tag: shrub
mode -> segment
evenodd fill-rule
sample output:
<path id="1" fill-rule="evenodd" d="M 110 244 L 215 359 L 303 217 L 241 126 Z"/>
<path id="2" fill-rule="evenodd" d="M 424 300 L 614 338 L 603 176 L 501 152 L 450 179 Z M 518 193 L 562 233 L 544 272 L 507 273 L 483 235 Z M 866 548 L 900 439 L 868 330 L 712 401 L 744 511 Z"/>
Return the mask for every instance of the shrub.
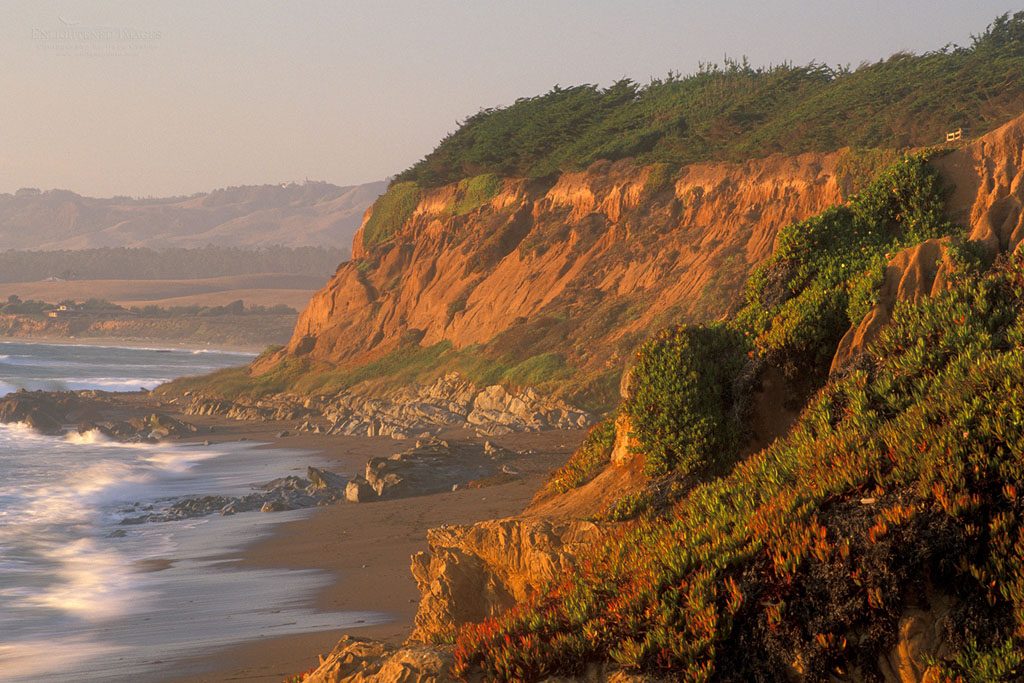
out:
<path id="1" fill-rule="evenodd" d="M 498 194 L 502 185 L 502 180 L 497 174 L 488 173 L 461 180 L 458 186 L 458 198 L 452 209 L 453 215 L 459 216 L 467 214 L 489 202 Z"/>
<path id="2" fill-rule="evenodd" d="M 744 346 L 741 336 L 722 324 L 706 327 L 678 327 L 663 331 L 644 344 L 637 353 L 631 383 L 631 394 L 622 407 L 631 419 L 634 436 L 643 450 L 648 474 L 656 475 L 680 468 L 689 470 L 719 461 L 734 450 L 738 439 L 739 427 L 732 410 L 734 406 L 733 386 L 744 362 Z"/>
<path id="3" fill-rule="evenodd" d="M 790 378 L 802 377 L 816 387 L 823 381 L 839 339 L 852 324 L 858 323 L 874 300 L 888 254 L 930 238 L 951 235 L 958 230 L 944 218 L 944 195 L 940 175 L 927 161 L 927 155 L 908 156 L 887 169 L 847 203 L 786 227 L 779 233 L 777 249 L 769 259 L 755 269 L 748 280 L 745 306 L 737 315 L 737 325 L 752 339 L 755 350 L 771 364 L 783 369 Z"/>

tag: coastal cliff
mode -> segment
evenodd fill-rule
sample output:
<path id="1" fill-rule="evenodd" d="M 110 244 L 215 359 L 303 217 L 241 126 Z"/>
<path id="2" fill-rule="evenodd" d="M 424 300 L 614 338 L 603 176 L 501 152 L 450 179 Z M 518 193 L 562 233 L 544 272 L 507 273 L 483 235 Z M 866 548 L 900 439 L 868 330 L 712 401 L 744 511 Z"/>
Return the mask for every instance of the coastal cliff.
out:
<path id="1" fill-rule="evenodd" d="M 365 643 L 344 640 L 308 681 L 364 680 L 403 662 L 404 680 L 448 680 L 451 676 L 508 680 L 657 680 L 629 673 L 665 668 L 706 676 L 783 676 L 790 680 L 938 680 L 945 675 L 984 670 L 1001 679 L 1020 671 L 1005 610 L 1012 610 L 1018 577 L 1012 548 L 1000 545 L 1019 525 L 1018 462 L 1010 455 L 1021 437 L 1019 424 L 1000 418 L 1020 400 L 1013 346 L 999 341 L 1018 327 L 1021 259 L 1016 253 L 1024 231 L 1024 116 L 963 147 L 932 158 L 923 172 L 941 180 L 947 195 L 939 213 L 928 214 L 945 235 L 886 252 L 866 315 L 823 337 L 824 379 L 772 439 L 744 455 L 725 474 L 692 465 L 671 471 L 651 467 L 657 451 L 630 408 L 652 380 L 643 353 L 622 389 L 622 403 L 611 431 L 585 443 L 521 517 L 432 532 L 429 553 L 414 557 L 412 571 L 423 594 L 415 632 L 405 648 L 385 647 L 361 658 Z M 870 191 L 902 193 L 900 174 L 883 177 Z M 753 422 L 776 408 L 764 396 L 752 402 Z M 897 395 L 912 403 L 891 414 L 876 412 Z M 758 370 L 786 385 L 786 372 L 769 366 Z M 741 662 L 728 654 L 741 646 L 758 658 Z M 920 360 L 920 341 L 932 339 L 936 350 Z M 991 492 L 978 473 L 999 471 Z M 958 453 L 949 430 L 976 456 Z M 980 600 L 996 607 L 983 614 L 973 607 Z M 779 268 L 777 255 L 760 272 Z M 991 417 L 973 415 L 969 402 Z M 969 566 L 944 561 L 951 554 Z"/>
<path id="2" fill-rule="evenodd" d="M 354 261 L 344 264 L 301 314 L 289 345 L 254 364 L 254 374 L 265 374 L 291 360 L 358 367 L 411 344 L 426 348 L 441 344 L 511 365 L 556 355 L 555 377 L 583 379 L 592 393 L 617 385 L 621 363 L 643 337 L 669 320 L 710 320 L 736 307 L 748 269 L 771 253 L 778 229 L 842 201 L 856 183 L 848 168 L 849 152 L 765 158 L 739 164 L 719 163 L 697 164 L 678 170 L 629 162 L 599 163 L 584 172 L 564 174 L 552 183 L 514 179 L 501 180 L 487 199 L 467 212 L 465 183 L 420 192 L 412 212 L 386 241 L 372 242 L 366 232 L 382 202 L 368 210 L 354 244 Z M 573 393 L 564 385 L 555 392 Z"/>

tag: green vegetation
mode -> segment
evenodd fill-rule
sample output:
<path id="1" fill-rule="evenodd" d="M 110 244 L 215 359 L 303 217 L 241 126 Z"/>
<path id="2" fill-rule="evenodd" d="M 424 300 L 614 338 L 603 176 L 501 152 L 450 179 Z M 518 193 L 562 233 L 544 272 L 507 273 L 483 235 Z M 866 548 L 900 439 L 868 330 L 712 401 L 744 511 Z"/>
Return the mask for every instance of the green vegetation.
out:
<path id="1" fill-rule="evenodd" d="M 572 371 L 559 354 L 543 353 L 519 361 L 507 356 L 498 359 L 487 356 L 479 346 L 456 350 L 448 340 L 428 346 L 419 345 L 422 332 L 406 340 L 404 344 L 379 358 L 356 366 L 342 366 L 313 362 L 304 358 L 286 358 L 262 375 L 250 375 L 247 368 L 231 369 L 200 377 L 177 380 L 171 384 L 176 391 L 190 390 L 231 400 L 256 399 L 277 393 L 294 392 L 303 395 L 332 395 L 364 382 L 384 382 L 394 386 L 427 383 L 453 369 L 480 386 L 495 384 L 542 387 L 570 375 Z"/>
<path id="2" fill-rule="evenodd" d="M 739 326 L 751 339 L 760 356 L 792 378 L 800 376 L 821 382 L 841 337 L 852 324 L 857 324 L 871 306 L 887 255 L 930 238 L 950 235 L 957 231 L 944 217 L 942 180 L 924 155 L 908 156 L 887 169 L 845 205 L 838 206 L 781 230 L 774 254 L 754 270 L 747 283 L 746 304 L 736 317 Z"/>
<path id="3" fill-rule="evenodd" d="M 675 176 L 679 169 L 671 164 L 665 163 L 655 163 L 650 166 L 649 173 L 644 183 L 641 201 L 648 201 L 659 194 L 666 192 L 672 189 Z"/>
<path id="4" fill-rule="evenodd" d="M 415 345 L 404 346 L 372 362 L 353 368 L 313 368 L 291 384 L 290 389 L 303 394 L 331 394 L 348 388 L 364 381 L 387 378 L 399 384 L 410 384 L 423 377 L 437 367 L 441 358 L 452 351 L 450 342 L 445 341 L 426 347 Z"/>
<path id="5" fill-rule="evenodd" d="M 85 316 L 96 318 L 127 317 L 152 318 L 207 317 L 257 315 L 294 316 L 298 313 L 294 308 L 282 304 L 273 306 L 251 305 L 246 306 L 243 300 L 237 300 L 221 306 L 201 306 L 197 305 L 164 307 L 154 305 L 125 307 L 102 299 L 93 298 L 85 301 L 63 300 L 57 303 L 50 303 L 38 300 L 23 300 L 16 295 L 10 295 L 6 303 L 0 306 L 0 313 L 41 317 L 48 312 L 59 307 L 63 308 L 62 314 Z"/>
<path id="6" fill-rule="evenodd" d="M 1024 612 L 1024 506 L 1019 492 L 1024 490 L 1024 262 L 1019 257 L 1000 264 L 987 274 L 959 279 L 950 291 L 917 304 L 898 304 L 892 321 L 855 369 L 833 380 L 812 398 L 790 434 L 736 466 L 728 475 L 699 484 L 663 517 L 645 517 L 611 538 L 575 571 L 534 602 L 461 632 L 456 651 L 459 674 L 478 669 L 497 680 L 534 680 L 548 675 L 580 673 L 588 660 L 612 661 L 628 669 L 671 670 L 682 679 L 772 680 L 782 677 L 797 660 L 810 681 L 841 671 L 876 671 L 878 655 L 893 647 L 897 623 L 909 601 L 929 593 L 950 596 L 955 606 L 947 637 L 952 656 L 940 663 L 946 674 L 970 680 L 1016 680 L 1021 676 Z"/>
<path id="7" fill-rule="evenodd" d="M 583 485 L 592 479 L 606 467 L 610 460 L 615 438 L 615 416 L 610 416 L 599 422 L 591 428 L 581 445 L 573 454 L 565 465 L 558 469 L 549 479 L 545 486 L 545 493 L 563 493 Z"/>
<path id="8" fill-rule="evenodd" d="M 348 249 L 317 247 L 269 247 L 254 249 L 208 246 L 194 249 L 104 248 L 76 250 L 33 251 L 12 250 L 0 252 L 0 282 L 33 282 L 52 277 L 65 280 L 118 279 L 137 279 L 142 280 L 165 279 L 177 280 L 266 273 L 285 273 L 328 277 L 335 272 L 339 263 L 349 258 Z"/>
<path id="9" fill-rule="evenodd" d="M 745 61 L 726 61 L 725 66 L 703 65 L 698 72 L 685 78 L 675 74 L 642 86 L 625 79 L 603 89 L 592 85 L 553 89 L 544 95 L 521 99 L 506 108 L 486 109 L 468 118 L 428 156 L 395 178 L 398 185 L 412 180 L 427 188 L 486 173 L 508 176 L 543 177 L 562 171 L 583 169 L 597 160 L 634 157 L 643 162 L 665 162 L 678 165 L 707 160 L 744 160 L 777 152 L 831 151 L 842 147 L 889 148 L 933 145 L 942 141 L 946 131 L 965 126 L 971 135 L 980 135 L 1019 113 L 1024 89 L 1024 12 L 1000 17 L 968 47 L 950 47 L 921 55 L 897 54 L 886 60 L 856 68 L 831 68 L 819 63 L 753 68 Z"/>
<path id="10" fill-rule="evenodd" d="M 502 380 L 517 386 L 536 386 L 547 382 L 556 381 L 571 374 L 562 354 L 549 352 L 545 352 L 530 357 L 514 365 L 503 373 Z"/>
<path id="11" fill-rule="evenodd" d="M 656 476 L 676 469 L 691 470 L 702 469 L 731 457 L 736 447 L 740 430 L 738 423 L 733 387 L 745 360 L 743 337 L 722 324 L 708 327 L 681 327 L 663 331 L 642 346 L 637 354 L 630 384 L 630 396 L 623 404 L 623 410 L 631 417 L 632 433 L 642 448 L 648 473 Z"/>
<path id="12" fill-rule="evenodd" d="M 637 491 L 629 492 L 614 500 L 600 516 L 597 521 L 614 522 L 622 522 L 637 518 L 641 514 L 650 509 L 653 496 L 651 491 L 647 489 L 642 489 Z"/>
<path id="13" fill-rule="evenodd" d="M 378 198 L 373 205 L 370 216 L 363 228 L 363 242 L 368 247 L 385 242 L 398 232 L 405 221 L 409 219 L 417 206 L 420 196 L 420 188 L 416 182 L 395 182 L 388 189 L 386 193 Z"/>
<path id="14" fill-rule="evenodd" d="M 491 201 L 501 189 L 502 181 L 498 174 L 488 173 L 461 180 L 458 186 L 458 198 L 453 207 L 452 211 L 453 215 L 461 216 L 467 214 Z"/>

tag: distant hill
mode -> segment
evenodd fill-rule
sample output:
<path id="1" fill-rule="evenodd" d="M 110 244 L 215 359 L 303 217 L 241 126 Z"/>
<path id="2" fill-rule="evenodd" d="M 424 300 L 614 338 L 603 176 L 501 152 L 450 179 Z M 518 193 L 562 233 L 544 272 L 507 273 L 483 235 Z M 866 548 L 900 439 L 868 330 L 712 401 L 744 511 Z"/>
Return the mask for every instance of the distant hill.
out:
<path id="1" fill-rule="evenodd" d="M 90 198 L 65 190 L 22 189 L 13 194 L 0 194 L 0 250 L 70 250 L 107 247 L 193 248 L 212 246 L 250 248 L 274 245 L 293 247 L 318 246 L 348 249 L 366 208 L 387 188 L 384 181 L 342 188 L 322 181 L 297 184 L 230 187 L 185 197 L 159 198 Z"/>

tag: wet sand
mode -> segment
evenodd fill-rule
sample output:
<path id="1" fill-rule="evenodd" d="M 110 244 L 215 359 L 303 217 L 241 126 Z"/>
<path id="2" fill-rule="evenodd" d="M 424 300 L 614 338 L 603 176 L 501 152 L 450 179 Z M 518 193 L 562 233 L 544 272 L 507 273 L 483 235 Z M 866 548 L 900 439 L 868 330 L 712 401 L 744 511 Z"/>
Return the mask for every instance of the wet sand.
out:
<path id="1" fill-rule="evenodd" d="M 405 639 L 411 627 L 419 595 L 409 570 L 410 556 L 426 548 L 426 530 L 444 524 L 461 524 L 513 515 L 523 510 L 550 471 L 562 464 L 584 435 L 583 431 L 511 435 L 490 440 L 511 449 L 536 451 L 512 461 L 521 476 L 506 483 L 426 496 L 361 504 L 342 503 L 316 510 L 307 518 L 278 526 L 273 535 L 250 546 L 233 566 L 260 568 L 316 569 L 332 574 L 333 584 L 311 597 L 309 605 L 324 611 L 371 611 L 389 614 L 389 622 L 365 627 L 259 639 L 176 663 L 167 673 L 167 679 L 184 683 L 220 681 L 274 681 L 316 667 L 318 654 L 329 652 L 343 633 L 398 643 Z M 280 423 L 253 423 L 189 417 L 194 424 L 215 425 L 215 434 L 199 437 L 214 442 L 246 440 L 269 442 L 266 447 L 310 450 L 332 470 L 349 475 L 362 470 L 368 458 L 402 451 L 412 443 L 383 438 L 306 435 L 278 438 L 277 433 L 295 425 Z M 484 440 L 461 430 L 442 434 L 442 438 Z"/>

